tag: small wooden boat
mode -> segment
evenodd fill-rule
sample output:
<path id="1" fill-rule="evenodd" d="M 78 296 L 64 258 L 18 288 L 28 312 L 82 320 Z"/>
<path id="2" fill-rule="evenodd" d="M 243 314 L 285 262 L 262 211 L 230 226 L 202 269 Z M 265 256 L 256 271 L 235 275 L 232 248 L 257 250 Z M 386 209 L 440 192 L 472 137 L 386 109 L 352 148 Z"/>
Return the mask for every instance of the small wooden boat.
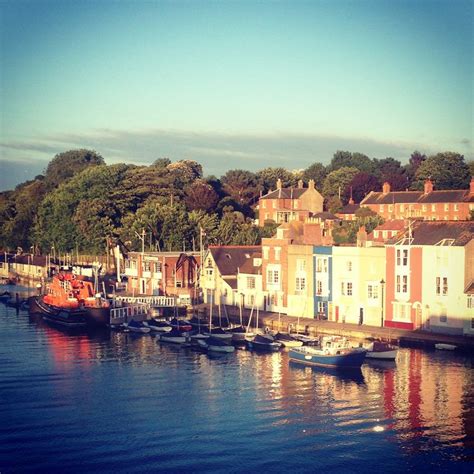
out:
<path id="1" fill-rule="evenodd" d="M 311 366 L 330 367 L 341 369 L 359 369 L 364 361 L 366 356 L 366 350 L 362 348 L 351 348 L 348 344 L 345 338 L 335 337 L 323 337 L 321 347 L 304 346 L 290 349 L 289 354 L 290 361 L 291 361 Z"/>
<path id="2" fill-rule="evenodd" d="M 151 329 L 147 326 L 141 321 L 138 321 L 132 320 L 127 323 L 124 323 L 124 327 L 130 331 L 136 333 L 149 333 Z"/>
<path id="3" fill-rule="evenodd" d="M 177 329 L 173 329 L 172 331 L 160 334 L 158 339 L 162 342 L 166 342 L 176 344 L 183 344 L 187 342 L 187 340 L 186 336 L 184 336 L 182 332 L 178 331 Z"/>
<path id="4" fill-rule="evenodd" d="M 229 353 L 235 351 L 235 347 L 228 342 L 224 340 L 211 336 L 206 339 L 202 339 L 198 340 L 199 346 L 208 350 L 209 351 L 214 352 Z"/>
<path id="5" fill-rule="evenodd" d="M 291 335 L 287 333 L 281 333 L 279 332 L 273 336 L 275 340 L 275 341 L 279 342 L 285 347 L 299 347 L 303 345 L 302 341 L 297 339 Z"/>
<path id="6" fill-rule="evenodd" d="M 245 342 L 246 338 L 253 338 L 255 337 L 255 333 L 248 331 L 245 327 L 241 326 L 237 326 L 233 328 L 228 330 L 227 332 L 232 334 L 232 340 L 236 342 Z"/>
<path id="7" fill-rule="evenodd" d="M 231 332 L 226 331 L 220 327 L 213 327 L 208 331 L 204 332 L 204 334 L 210 336 L 221 339 L 226 340 L 231 340 L 233 336 Z"/>
<path id="8" fill-rule="evenodd" d="M 173 327 L 172 328 L 178 330 L 176 331 L 186 332 L 191 331 L 193 328 L 191 324 L 190 325 L 188 321 L 182 319 L 174 318 L 169 321 L 169 325 Z"/>
<path id="9" fill-rule="evenodd" d="M 378 341 L 374 341 L 374 342 L 370 344 L 367 348 L 367 352 L 366 357 L 369 359 L 394 360 L 395 360 L 398 352 L 398 347 L 391 345 L 387 343 Z"/>
<path id="10" fill-rule="evenodd" d="M 458 346 L 450 344 L 442 343 L 436 343 L 435 345 L 435 349 L 442 350 L 454 351 L 457 347 Z"/>
<path id="11" fill-rule="evenodd" d="M 248 348 L 252 350 L 264 351 L 271 352 L 275 352 L 279 350 L 283 345 L 279 342 L 275 341 L 271 335 L 267 334 L 263 335 L 258 333 L 253 339 L 248 339 L 246 342 Z"/>
<path id="12" fill-rule="evenodd" d="M 169 332 L 173 329 L 171 325 L 165 321 L 152 318 L 152 319 L 145 321 L 144 322 L 145 325 L 150 328 L 151 331 L 156 332 Z"/>

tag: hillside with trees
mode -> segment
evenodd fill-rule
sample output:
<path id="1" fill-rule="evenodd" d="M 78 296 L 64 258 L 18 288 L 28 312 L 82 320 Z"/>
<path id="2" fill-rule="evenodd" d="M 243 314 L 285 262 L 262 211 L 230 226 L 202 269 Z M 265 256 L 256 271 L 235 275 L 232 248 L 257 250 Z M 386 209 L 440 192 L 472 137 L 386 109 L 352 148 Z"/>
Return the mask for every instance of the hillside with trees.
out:
<path id="1" fill-rule="evenodd" d="M 410 156 L 406 165 L 391 157 L 379 159 L 347 151 L 337 151 L 327 167 L 317 161 L 301 172 L 292 172 L 282 167 L 266 168 L 256 172 L 239 169 L 228 170 L 222 177 L 203 176 L 202 166 L 194 160 L 172 161 L 168 158 L 159 158 L 148 166 L 125 164 L 106 165 L 103 157 L 95 151 L 80 149 L 57 154 L 48 165 L 44 174 L 19 185 L 13 190 L 0 193 L 0 248 L 4 250 L 34 250 L 48 253 L 53 247 L 60 252 L 78 251 L 99 254 L 105 251 L 107 243 L 121 241 L 131 249 L 141 249 L 141 242 L 138 236 L 145 230 L 146 250 L 177 250 L 199 248 L 200 228 L 204 231 L 205 244 L 236 245 L 251 245 L 260 243 L 262 237 L 272 236 L 275 228 L 271 223 L 261 229 L 254 224 L 255 209 L 259 196 L 275 189 L 277 180 L 281 179 L 284 187 L 296 186 L 300 178 L 306 183 L 313 178 L 317 189 L 324 195 L 326 209 L 335 212 L 352 198 L 358 203 L 371 190 L 380 190 L 383 182 L 389 182 L 393 190 L 420 189 L 426 177 L 431 177 L 437 189 L 460 189 L 468 187 L 474 166 L 457 153 L 446 152 L 427 157 L 416 151 Z M 352 242 L 359 223 L 373 227 L 378 221 L 376 216 L 361 215 L 349 228 L 341 231 L 338 238 Z"/>

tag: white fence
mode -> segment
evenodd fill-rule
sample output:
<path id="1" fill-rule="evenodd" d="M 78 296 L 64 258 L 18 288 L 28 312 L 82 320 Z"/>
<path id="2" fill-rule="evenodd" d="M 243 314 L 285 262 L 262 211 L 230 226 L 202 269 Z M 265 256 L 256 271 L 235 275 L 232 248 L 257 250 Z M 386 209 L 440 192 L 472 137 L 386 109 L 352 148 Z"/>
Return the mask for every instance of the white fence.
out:
<path id="1" fill-rule="evenodd" d="M 149 305 L 145 304 L 137 304 L 135 305 L 113 308 L 110 311 L 110 325 L 116 325 L 126 323 L 133 319 L 137 321 L 141 321 L 146 320 L 148 315 Z"/>
<path id="2" fill-rule="evenodd" d="M 116 301 L 128 303 L 133 304 L 143 304 L 147 305 L 151 307 L 175 307 L 177 304 L 177 298 L 172 296 L 142 296 L 138 297 L 130 296 L 116 296 L 115 299 Z"/>

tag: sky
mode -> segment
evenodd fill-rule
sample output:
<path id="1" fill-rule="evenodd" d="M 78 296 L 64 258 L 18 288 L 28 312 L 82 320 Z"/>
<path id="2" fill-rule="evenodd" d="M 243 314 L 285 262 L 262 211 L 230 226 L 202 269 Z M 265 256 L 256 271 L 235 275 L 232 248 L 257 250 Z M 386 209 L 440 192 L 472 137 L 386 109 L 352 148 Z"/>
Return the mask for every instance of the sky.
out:
<path id="1" fill-rule="evenodd" d="M 450 150 L 473 160 L 473 1 L 451 0 L 178 1 L 84 1 L 0 0 L 0 192 L 41 173 L 55 154 L 74 148 L 93 148 L 110 164 L 119 162 L 149 164 L 159 157 L 196 160 L 203 165 L 204 174 L 220 176 L 230 169 L 258 170 L 271 165 L 300 170 L 315 162 L 328 163 L 336 150 L 358 151 L 377 158 L 391 156 L 405 162 L 415 149 L 428 154 Z"/>

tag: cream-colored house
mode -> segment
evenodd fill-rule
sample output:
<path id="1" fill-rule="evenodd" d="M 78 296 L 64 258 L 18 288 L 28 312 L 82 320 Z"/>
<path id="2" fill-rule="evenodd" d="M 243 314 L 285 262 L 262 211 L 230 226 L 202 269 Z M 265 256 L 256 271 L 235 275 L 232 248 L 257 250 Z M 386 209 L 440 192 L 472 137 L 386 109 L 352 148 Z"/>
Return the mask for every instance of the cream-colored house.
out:
<path id="1" fill-rule="evenodd" d="M 382 326 L 383 309 L 382 293 L 384 289 L 385 269 L 386 265 L 385 248 L 377 247 L 358 247 L 354 246 L 348 247 L 342 246 L 332 248 L 332 284 L 333 298 L 332 312 L 328 319 L 342 322 L 375 326 Z"/>
<path id="2" fill-rule="evenodd" d="M 313 245 L 288 245 L 288 284 L 287 288 L 288 294 L 288 300 L 287 313 L 289 316 L 314 317 L 314 297 L 313 290 L 314 286 L 313 255 Z"/>

